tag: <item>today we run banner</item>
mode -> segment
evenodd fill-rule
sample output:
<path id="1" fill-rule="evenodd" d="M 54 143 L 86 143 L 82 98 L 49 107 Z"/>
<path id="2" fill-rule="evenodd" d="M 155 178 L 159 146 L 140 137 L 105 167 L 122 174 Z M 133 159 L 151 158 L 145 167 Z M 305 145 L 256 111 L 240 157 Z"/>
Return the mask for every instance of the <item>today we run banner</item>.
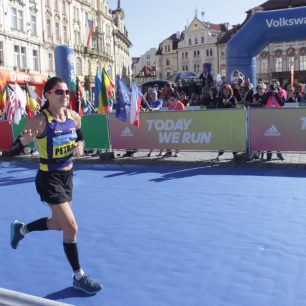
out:
<path id="1" fill-rule="evenodd" d="M 184 111 L 170 112 L 146 112 L 140 114 L 140 128 L 133 126 L 128 121 L 124 122 L 117 119 L 113 113 L 109 117 L 109 122 L 110 140 L 112 145 L 112 149 L 170 149 L 193 150 L 219 150 L 236 151 L 241 152 L 246 150 L 246 130 L 245 111 L 240 109 L 233 110 L 216 110 L 185 112 Z"/>

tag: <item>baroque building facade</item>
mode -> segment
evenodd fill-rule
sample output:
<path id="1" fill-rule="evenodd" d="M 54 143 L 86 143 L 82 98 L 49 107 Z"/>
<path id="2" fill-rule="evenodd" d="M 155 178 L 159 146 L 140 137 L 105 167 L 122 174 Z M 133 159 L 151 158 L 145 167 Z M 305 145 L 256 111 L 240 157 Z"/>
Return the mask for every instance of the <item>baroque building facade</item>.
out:
<path id="1" fill-rule="evenodd" d="M 284 9 L 292 7 L 297 7 L 306 6 L 306 0 L 269 0 L 256 7 L 252 8 L 246 12 L 247 16 L 241 25 L 232 26 L 227 23 L 219 24 L 214 24 L 199 20 L 196 16 L 184 31 L 171 35 L 160 43 L 156 55 L 156 79 L 166 79 L 171 75 L 179 71 L 187 70 L 199 74 L 202 70 L 203 64 L 207 63 L 211 65 L 211 72 L 214 79 L 216 79 L 217 75 L 226 77 L 230 80 L 230 76 L 226 76 L 226 44 L 229 39 L 238 32 L 241 27 L 246 23 L 251 16 L 257 12 L 269 10 Z M 306 39 L 302 41 L 273 43 L 268 44 L 256 57 L 256 71 L 257 79 L 261 79 L 266 82 L 274 78 L 279 79 L 283 85 L 290 81 L 290 70 L 293 63 L 295 74 L 295 80 L 298 82 L 306 83 Z"/>
<path id="2" fill-rule="evenodd" d="M 97 69 L 104 67 L 113 79 L 117 75 L 122 76 L 126 79 L 130 79 L 129 60 L 129 49 L 131 45 L 124 24 L 124 12 L 120 6 L 120 0 L 115 10 L 109 9 L 107 0 L 1 0 L 0 5 L 0 70 L 5 69 L 9 71 L 19 71 L 35 75 L 55 75 L 54 48 L 59 45 L 70 45 L 73 49 L 75 72 L 80 79 L 85 82 L 89 88 L 94 86 L 94 79 Z M 94 20 L 94 27 L 91 42 L 87 48 L 87 38 L 89 31 L 88 20 Z"/>
<path id="3" fill-rule="evenodd" d="M 209 65 L 211 68 L 211 72 L 214 77 L 219 73 L 219 52 L 217 44 L 218 38 L 225 33 L 229 26 L 228 24 L 214 24 L 209 22 L 201 21 L 195 16 L 191 23 L 186 27 L 184 31 L 175 33 L 160 43 L 159 47 L 156 53 L 156 62 L 157 78 L 166 79 L 172 75 L 179 71 L 191 71 L 198 74 L 202 72 L 204 63 Z"/>

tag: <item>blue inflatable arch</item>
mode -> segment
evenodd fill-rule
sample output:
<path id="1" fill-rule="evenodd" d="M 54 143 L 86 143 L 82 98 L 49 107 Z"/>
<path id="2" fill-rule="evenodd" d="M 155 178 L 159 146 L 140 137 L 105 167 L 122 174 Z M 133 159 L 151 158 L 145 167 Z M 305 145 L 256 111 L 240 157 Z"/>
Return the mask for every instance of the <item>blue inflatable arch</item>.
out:
<path id="1" fill-rule="evenodd" d="M 238 70 L 242 72 L 248 77 L 250 77 L 252 83 L 256 86 L 256 56 L 267 44 L 275 42 L 285 42 L 302 40 L 306 40 L 306 7 L 299 8 L 293 8 L 271 11 L 259 12 L 254 14 L 239 31 L 239 32 L 230 39 L 226 46 L 226 54 L 227 76 L 229 79 L 234 70 Z"/>

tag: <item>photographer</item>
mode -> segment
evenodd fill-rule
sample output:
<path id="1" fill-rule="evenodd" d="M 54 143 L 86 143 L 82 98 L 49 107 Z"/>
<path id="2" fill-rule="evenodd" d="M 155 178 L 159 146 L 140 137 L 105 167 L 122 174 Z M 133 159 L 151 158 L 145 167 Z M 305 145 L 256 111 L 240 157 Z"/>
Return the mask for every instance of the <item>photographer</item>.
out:
<path id="1" fill-rule="evenodd" d="M 279 95 L 279 87 L 274 83 L 273 83 L 269 85 L 268 92 L 266 92 L 262 99 L 262 103 L 263 107 L 268 108 L 278 108 L 282 107 L 285 103 L 285 99 Z M 267 155 L 267 161 L 271 161 L 272 159 L 272 152 L 268 150 Z M 284 161 L 284 158 L 281 152 L 277 152 L 277 156 L 280 160 Z"/>

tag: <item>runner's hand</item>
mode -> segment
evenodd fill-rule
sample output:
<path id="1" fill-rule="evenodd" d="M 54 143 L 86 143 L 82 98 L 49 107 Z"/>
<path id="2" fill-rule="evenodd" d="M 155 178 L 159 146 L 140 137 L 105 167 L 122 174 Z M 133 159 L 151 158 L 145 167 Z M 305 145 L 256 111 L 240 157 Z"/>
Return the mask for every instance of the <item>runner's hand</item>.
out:
<path id="1" fill-rule="evenodd" d="M 37 136 L 39 132 L 38 130 L 26 129 L 28 130 L 24 130 L 20 137 L 21 144 L 25 146 L 34 140 Z"/>
<path id="2" fill-rule="evenodd" d="M 79 141 L 75 143 L 74 146 L 75 146 L 74 151 L 74 156 L 77 157 L 82 156 L 84 153 L 84 143 L 83 141 Z"/>

